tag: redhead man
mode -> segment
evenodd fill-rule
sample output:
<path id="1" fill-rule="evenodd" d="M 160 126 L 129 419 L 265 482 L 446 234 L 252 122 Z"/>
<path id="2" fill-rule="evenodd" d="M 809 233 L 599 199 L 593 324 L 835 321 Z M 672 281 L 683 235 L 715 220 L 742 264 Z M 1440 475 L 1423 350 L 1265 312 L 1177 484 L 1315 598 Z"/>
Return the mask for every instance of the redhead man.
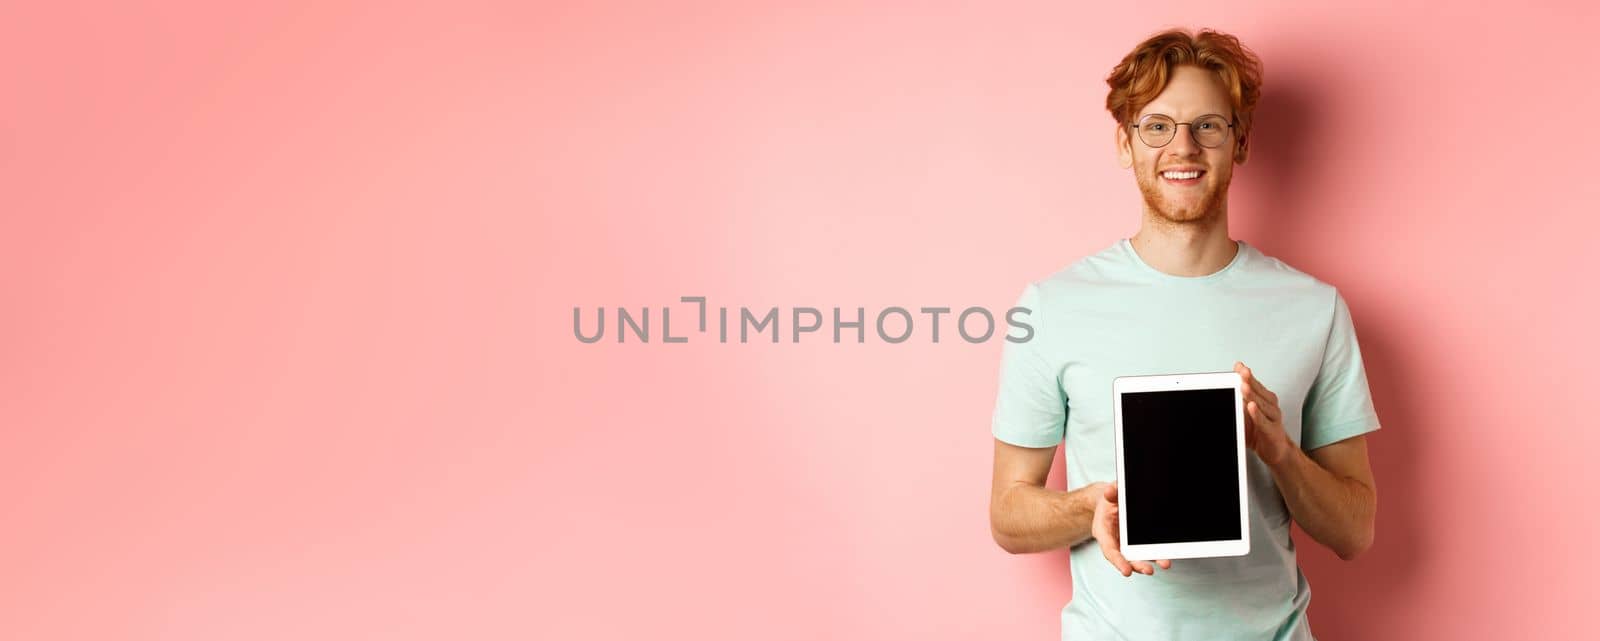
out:
<path id="1" fill-rule="evenodd" d="M 1308 582 L 1297 566 L 1290 521 L 1345 560 L 1356 557 L 1373 543 L 1376 495 L 1364 434 L 1379 428 L 1349 310 L 1337 289 L 1229 236 L 1227 198 L 1234 166 L 1246 162 L 1253 113 L 1261 87 L 1261 62 L 1233 36 L 1214 31 L 1170 30 L 1142 42 L 1110 72 L 1107 106 L 1114 120 L 1117 158 L 1131 172 L 1144 204 L 1138 232 L 1025 287 L 1017 304 L 1030 309 L 1036 334 L 1028 343 L 1005 343 L 992 422 L 995 450 L 990 519 L 995 542 L 1013 554 L 1070 548 L 1073 597 L 1061 612 L 1063 639 L 1310 640 Z M 1244 381 L 1251 551 L 1246 556 L 1149 562 L 1128 561 L 1120 554 L 1111 383 L 1117 376 L 1201 372 L 1235 370 Z M 1057 446 L 1065 442 L 1066 492 L 1045 487 Z"/>

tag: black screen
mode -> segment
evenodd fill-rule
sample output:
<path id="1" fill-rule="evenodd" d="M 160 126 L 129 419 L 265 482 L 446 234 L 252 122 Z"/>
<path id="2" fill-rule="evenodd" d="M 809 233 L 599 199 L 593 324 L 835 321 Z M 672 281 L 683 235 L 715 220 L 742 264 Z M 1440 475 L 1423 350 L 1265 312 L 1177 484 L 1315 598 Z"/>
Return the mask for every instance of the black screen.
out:
<path id="1" fill-rule="evenodd" d="M 1122 393 L 1124 473 L 1119 492 L 1134 511 L 1120 515 L 1127 520 L 1128 544 L 1152 544 L 1240 539 L 1239 486 L 1235 424 L 1235 401 L 1233 389 L 1204 389 L 1194 390 Z"/>

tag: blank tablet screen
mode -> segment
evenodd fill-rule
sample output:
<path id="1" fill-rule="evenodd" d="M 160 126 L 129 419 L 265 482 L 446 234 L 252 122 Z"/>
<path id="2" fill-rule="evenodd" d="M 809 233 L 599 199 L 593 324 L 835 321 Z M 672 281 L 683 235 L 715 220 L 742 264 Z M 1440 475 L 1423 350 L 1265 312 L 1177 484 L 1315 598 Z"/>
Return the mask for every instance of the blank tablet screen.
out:
<path id="1" fill-rule="evenodd" d="M 1125 477 L 1119 490 L 1132 510 L 1121 515 L 1127 520 L 1128 544 L 1157 544 L 1240 539 L 1239 486 L 1234 389 L 1200 389 L 1196 390 L 1122 393 L 1122 406 Z"/>

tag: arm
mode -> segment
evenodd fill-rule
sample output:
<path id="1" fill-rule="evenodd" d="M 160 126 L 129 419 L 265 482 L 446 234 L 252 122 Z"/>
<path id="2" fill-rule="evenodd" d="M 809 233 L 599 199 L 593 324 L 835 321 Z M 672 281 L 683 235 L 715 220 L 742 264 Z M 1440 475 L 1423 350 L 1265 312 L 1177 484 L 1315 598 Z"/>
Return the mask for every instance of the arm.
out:
<path id="1" fill-rule="evenodd" d="M 1282 415 L 1277 396 L 1252 376 L 1253 372 L 1240 362 L 1234 366 L 1244 382 L 1242 393 L 1246 402 L 1246 443 L 1270 469 L 1293 518 L 1315 540 L 1333 550 L 1341 559 L 1351 560 L 1370 547 L 1374 539 L 1376 499 L 1375 484 L 1367 455 L 1365 436 L 1356 436 L 1306 452 L 1289 440 L 1281 423 Z"/>
<path id="2" fill-rule="evenodd" d="M 1126 560 L 1120 551 L 1117 495 L 1115 483 L 1094 482 L 1069 492 L 1051 490 L 1044 487 L 1056 448 L 1023 448 L 997 439 L 990 512 L 992 536 L 1002 548 L 1014 554 L 1038 552 L 1076 545 L 1092 538 L 1098 541 L 1103 557 L 1125 577 L 1135 573 L 1154 575 L 1156 568 L 1170 569 L 1172 561 L 1163 559 L 1155 562 Z"/>
<path id="3" fill-rule="evenodd" d="M 1271 468 L 1276 483 L 1281 490 L 1293 519 L 1315 540 L 1333 550 L 1341 559 L 1350 560 L 1369 548 L 1374 540 L 1376 499 L 1375 484 L 1368 460 L 1365 436 L 1356 436 L 1305 453 L 1293 447 L 1281 463 Z"/>
<path id="4" fill-rule="evenodd" d="M 1097 499 L 1105 490 L 1106 483 L 1095 483 L 1070 492 L 1049 489 L 1044 486 L 1055 455 L 1056 447 L 1040 448 L 1019 447 L 995 438 L 995 453 L 990 510 L 991 531 L 994 539 L 1006 551 L 1014 554 L 1031 553 L 1073 546 L 1088 539 Z"/>

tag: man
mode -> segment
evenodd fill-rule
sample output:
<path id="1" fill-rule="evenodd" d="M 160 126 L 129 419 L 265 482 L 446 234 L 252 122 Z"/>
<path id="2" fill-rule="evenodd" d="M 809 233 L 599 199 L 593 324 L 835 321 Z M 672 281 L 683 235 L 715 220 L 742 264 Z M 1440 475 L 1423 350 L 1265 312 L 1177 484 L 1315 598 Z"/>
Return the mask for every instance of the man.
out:
<path id="1" fill-rule="evenodd" d="M 1251 121 L 1261 82 L 1260 61 L 1233 36 L 1208 30 L 1193 34 L 1176 29 L 1150 37 L 1126 56 L 1107 79 L 1120 165 L 1131 169 L 1144 203 L 1139 232 L 1025 287 L 1017 305 L 1029 308 L 1036 333 L 1030 342 L 1005 344 L 992 429 L 996 442 L 991 510 L 992 536 L 1009 553 L 1028 553 L 1070 547 L 1073 598 L 1062 611 L 1063 638 L 1078 641 L 1107 639 L 1312 640 L 1306 613 L 1310 592 L 1288 531 L 1291 517 L 1314 539 L 1348 560 L 1366 550 L 1373 541 L 1376 494 L 1363 434 L 1379 429 L 1349 311 L 1337 289 L 1229 237 L 1227 197 L 1234 164 L 1246 161 Z M 1239 557 L 1131 563 L 1119 554 L 1111 389 L 1116 376 L 1221 371 L 1238 371 L 1244 382 L 1252 552 Z M 1067 492 L 1044 487 L 1058 443 L 1066 442 Z"/>

